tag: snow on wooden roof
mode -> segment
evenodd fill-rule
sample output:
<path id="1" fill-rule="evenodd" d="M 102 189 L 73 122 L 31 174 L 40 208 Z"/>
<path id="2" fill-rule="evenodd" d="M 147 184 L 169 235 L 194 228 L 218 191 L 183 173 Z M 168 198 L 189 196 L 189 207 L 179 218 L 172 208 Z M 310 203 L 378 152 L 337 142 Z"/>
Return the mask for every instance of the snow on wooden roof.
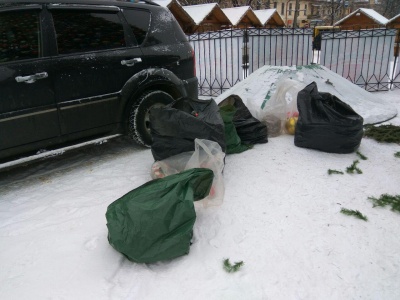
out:
<path id="1" fill-rule="evenodd" d="M 208 4 L 203 4 L 197 5 L 183 6 L 183 8 L 194 21 L 196 25 L 200 25 L 204 19 L 213 12 L 214 9 L 220 9 L 218 4 L 216 3 L 212 3 Z"/>
<path id="2" fill-rule="evenodd" d="M 174 0 L 153 0 L 153 2 L 159 5 L 164 7 L 168 7 Z"/>
<path id="3" fill-rule="evenodd" d="M 353 12 L 342 19 L 336 22 L 334 25 L 340 25 L 341 23 L 354 15 L 355 15 L 358 13 L 362 13 L 366 16 L 373 20 L 377 23 L 382 25 L 386 25 L 389 20 L 383 16 L 379 14 L 379 13 L 372 9 L 363 8 L 359 8 Z"/>
<path id="4" fill-rule="evenodd" d="M 276 9 L 266 9 L 262 10 L 253 10 L 256 15 L 260 21 L 264 26 L 269 24 L 268 23 L 272 20 L 274 20 L 276 24 L 281 26 L 285 26 L 285 22 L 277 11 Z"/>
<path id="5" fill-rule="evenodd" d="M 175 4 L 182 7 L 181 3 L 177 0 L 153 0 L 151 1 L 161 6 L 169 8 L 171 5 Z"/>
<path id="6" fill-rule="evenodd" d="M 397 15 L 389 20 L 387 23 L 387 25 L 394 23 L 400 23 L 400 14 Z"/>
<path id="7" fill-rule="evenodd" d="M 258 18 L 250 6 L 242 6 L 240 7 L 226 8 L 222 9 L 222 10 L 228 18 L 232 24 L 233 26 L 237 26 L 242 20 L 243 18 L 247 16 L 251 21 L 254 25 L 262 25 L 261 21 Z"/>

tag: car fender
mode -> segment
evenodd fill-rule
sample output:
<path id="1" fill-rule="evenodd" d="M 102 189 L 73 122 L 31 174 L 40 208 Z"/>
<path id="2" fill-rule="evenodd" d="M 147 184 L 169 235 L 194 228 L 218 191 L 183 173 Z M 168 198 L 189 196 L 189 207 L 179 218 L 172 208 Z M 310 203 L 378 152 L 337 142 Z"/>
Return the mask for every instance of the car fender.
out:
<path id="1" fill-rule="evenodd" d="M 143 70 L 137 73 L 126 82 L 121 91 L 121 102 L 119 114 L 121 122 L 126 122 L 127 115 L 131 107 L 142 93 L 153 88 L 160 89 L 160 85 L 165 87 L 164 90 L 173 90 L 174 98 L 184 97 L 188 95 L 184 86 L 184 82 L 180 79 L 172 72 L 163 68 L 151 68 L 149 69 Z"/>
<path id="2" fill-rule="evenodd" d="M 162 68 L 153 68 L 149 69 L 143 70 L 133 76 L 126 82 L 121 91 L 121 97 L 123 101 L 129 101 L 132 97 L 141 95 L 145 90 L 151 89 L 152 85 L 160 84 L 164 84 L 172 86 L 183 96 L 187 96 L 186 91 L 184 87 L 184 82 L 180 79 L 172 72 L 166 69 Z"/>

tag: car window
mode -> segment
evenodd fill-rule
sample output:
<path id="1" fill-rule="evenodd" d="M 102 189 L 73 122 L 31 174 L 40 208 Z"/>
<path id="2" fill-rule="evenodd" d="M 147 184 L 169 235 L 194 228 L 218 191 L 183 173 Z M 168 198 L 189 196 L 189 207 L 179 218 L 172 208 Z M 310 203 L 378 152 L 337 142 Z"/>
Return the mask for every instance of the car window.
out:
<path id="1" fill-rule="evenodd" d="M 149 27 L 150 17 L 150 13 L 142 10 L 124 9 L 123 13 L 135 36 L 138 45 L 142 44 L 146 36 Z"/>
<path id="2" fill-rule="evenodd" d="M 123 27 L 117 14 L 115 13 L 96 12 L 73 10 L 66 10 L 53 10 L 52 13 L 56 32 L 58 51 L 59 54 L 67 54 L 117 48 L 123 47 L 126 45 L 124 37 Z"/>
<path id="3" fill-rule="evenodd" d="M 4 12 L 0 13 L 0 63 L 27 59 L 38 58 L 40 55 L 40 44 L 41 46 L 40 34 L 39 11 L 31 11 L 27 11 L 11 12 Z"/>

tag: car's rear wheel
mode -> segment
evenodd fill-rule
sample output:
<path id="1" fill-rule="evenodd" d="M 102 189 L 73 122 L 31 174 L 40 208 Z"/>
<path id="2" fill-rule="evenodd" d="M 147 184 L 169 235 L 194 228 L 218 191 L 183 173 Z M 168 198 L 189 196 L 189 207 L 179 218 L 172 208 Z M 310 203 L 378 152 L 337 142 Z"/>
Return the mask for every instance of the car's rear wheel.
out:
<path id="1" fill-rule="evenodd" d="M 147 147 L 151 147 L 152 140 L 150 130 L 150 116 L 149 112 L 151 108 L 156 107 L 162 107 L 173 102 L 174 100 L 171 95 L 165 92 L 156 90 L 157 91 L 149 91 L 141 95 L 137 102 L 133 105 L 130 111 L 129 118 L 129 136 L 135 141 L 139 144 Z"/>

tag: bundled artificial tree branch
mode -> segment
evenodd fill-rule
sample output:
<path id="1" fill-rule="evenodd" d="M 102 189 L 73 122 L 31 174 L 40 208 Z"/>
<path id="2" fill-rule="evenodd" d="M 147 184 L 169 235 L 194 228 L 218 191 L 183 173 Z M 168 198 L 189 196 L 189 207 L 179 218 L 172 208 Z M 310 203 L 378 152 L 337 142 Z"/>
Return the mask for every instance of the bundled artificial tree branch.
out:
<path id="1" fill-rule="evenodd" d="M 224 259 L 223 263 L 223 267 L 226 272 L 231 273 L 237 272 L 244 264 L 244 262 L 243 261 L 235 262 L 234 265 L 231 264 L 229 260 L 230 259 Z"/>
<path id="2" fill-rule="evenodd" d="M 359 157 L 359 158 L 363 160 L 365 160 L 369 159 L 360 152 L 358 150 L 356 153 Z"/>
<path id="3" fill-rule="evenodd" d="M 328 169 L 328 173 L 329 175 L 336 174 L 345 174 L 341 171 L 330 169 Z"/>
<path id="4" fill-rule="evenodd" d="M 372 197 L 368 197 L 368 199 L 372 200 L 373 204 L 373 207 L 380 206 L 382 207 L 391 206 L 391 210 L 394 211 L 400 212 L 400 195 L 395 195 L 383 194 L 378 198 Z"/>
<path id="5" fill-rule="evenodd" d="M 365 127 L 365 129 L 364 136 L 375 139 L 375 140 L 379 142 L 394 143 L 400 143 L 400 126 L 397 126 L 389 124 L 390 125 L 385 125 L 377 126 L 369 125 Z"/>
<path id="6" fill-rule="evenodd" d="M 367 217 L 365 216 L 357 210 L 352 210 L 344 208 L 342 208 L 340 212 L 343 214 L 356 217 L 356 218 L 366 221 L 368 221 Z"/>
<path id="7" fill-rule="evenodd" d="M 346 172 L 352 174 L 355 172 L 359 173 L 357 174 L 362 174 L 362 170 L 357 167 L 357 165 L 359 162 L 360 161 L 356 160 L 354 161 L 353 161 L 352 165 L 346 168 Z"/>

